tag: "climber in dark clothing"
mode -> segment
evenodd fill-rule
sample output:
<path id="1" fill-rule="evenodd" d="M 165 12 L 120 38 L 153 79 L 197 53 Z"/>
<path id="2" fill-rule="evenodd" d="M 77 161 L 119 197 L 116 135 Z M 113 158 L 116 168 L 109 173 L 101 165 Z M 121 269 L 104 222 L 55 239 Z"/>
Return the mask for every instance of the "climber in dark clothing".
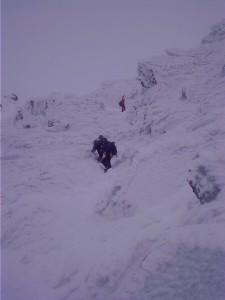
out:
<path id="1" fill-rule="evenodd" d="M 114 142 L 110 142 L 108 141 L 104 144 L 103 149 L 103 154 L 104 156 L 101 162 L 104 166 L 105 167 L 104 172 L 106 172 L 112 167 L 111 164 L 111 159 L 115 154 L 117 157 L 117 149 Z"/>
<path id="2" fill-rule="evenodd" d="M 103 156 L 103 147 L 107 140 L 108 139 L 104 138 L 101 134 L 98 139 L 94 140 L 93 145 L 93 147 L 91 151 L 92 153 L 96 151 L 98 152 L 98 156 L 100 157 L 97 158 L 98 162 L 100 162 Z"/>

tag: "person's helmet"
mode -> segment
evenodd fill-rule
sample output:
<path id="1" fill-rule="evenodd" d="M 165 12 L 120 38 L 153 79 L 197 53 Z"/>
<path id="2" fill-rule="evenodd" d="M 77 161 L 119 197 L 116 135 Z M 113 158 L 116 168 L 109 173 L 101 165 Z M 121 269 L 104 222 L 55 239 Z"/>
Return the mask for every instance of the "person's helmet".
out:
<path id="1" fill-rule="evenodd" d="M 103 140 L 104 139 L 103 135 L 99 135 L 99 140 Z"/>

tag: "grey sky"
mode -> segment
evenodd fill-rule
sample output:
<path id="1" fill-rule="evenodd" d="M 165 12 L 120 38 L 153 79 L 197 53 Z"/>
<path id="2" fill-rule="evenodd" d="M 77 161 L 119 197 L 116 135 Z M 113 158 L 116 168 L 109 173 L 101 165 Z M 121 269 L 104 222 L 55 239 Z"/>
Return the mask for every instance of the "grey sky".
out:
<path id="1" fill-rule="evenodd" d="M 79 95 L 91 92 L 100 87 L 101 83 L 106 80 L 125 79 L 135 78 L 138 61 L 158 54 L 162 54 L 166 48 L 178 48 L 185 49 L 199 46 L 202 38 L 208 33 L 211 26 L 221 21 L 225 16 L 225 0 L 18 0 L 2 0 L 1 14 L 2 18 L 2 94 L 16 92 L 20 97 L 27 98 L 31 96 L 47 96 L 53 92 L 71 93 Z"/>

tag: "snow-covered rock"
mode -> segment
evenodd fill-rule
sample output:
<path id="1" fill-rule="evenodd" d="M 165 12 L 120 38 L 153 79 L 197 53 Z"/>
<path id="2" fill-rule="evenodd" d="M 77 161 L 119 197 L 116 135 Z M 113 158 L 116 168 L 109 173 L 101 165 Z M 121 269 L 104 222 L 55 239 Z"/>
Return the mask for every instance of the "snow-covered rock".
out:
<path id="1" fill-rule="evenodd" d="M 218 41 L 223 41 L 225 38 L 225 18 L 223 21 L 219 23 L 212 26 L 211 31 L 208 35 L 203 38 L 201 43 L 203 44 L 207 44 L 214 43 Z"/>
<path id="2" fill-rule="evenodd" d="M 141 63 L 141 61 L 138 65 L 137 74 L 138 72 L 138 79 L 143 87 L 143 88 L 148 89 L 157 84 L 157 82 L 155 78 L 153 70 L 152 70 L 150 65 L 150 67 L 145 63 Z"/>

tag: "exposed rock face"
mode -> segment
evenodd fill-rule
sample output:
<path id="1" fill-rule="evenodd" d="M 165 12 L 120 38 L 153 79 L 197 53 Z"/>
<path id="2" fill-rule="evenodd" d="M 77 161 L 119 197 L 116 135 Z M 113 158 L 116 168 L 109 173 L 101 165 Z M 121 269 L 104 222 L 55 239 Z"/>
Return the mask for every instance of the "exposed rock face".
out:
<path id="1" fill-rule="evenodd" d="M 140 80 L 141 84 L 144 88 L 148 89 L 153 86 L 157 84 L 154 74 L 153 70 L 150 68 L 152 67 L 145 63 L 139 63 L 138 66 L 138 71 L 137 69 L 138 75 L 138 80 Z"/>
<path id="2" fill-rule="evenodd" d="M 17 95 L 13 93 L 12 95 L 11 93 L 10 99 L 12 99 L 14 101 L 18 101 L 19 100 Z"/>
<path id="3" fill-rule="evenodd" d="M 216 198 L 220 191 L 220 189 L 216 182 L 215 183 L 215 178 L 211 175 L 209 173 L 204 166 L 199 166 L 194 172 L 190 171 L 191 176 L 192 175 L 191 179 L 188 179 L 188 182 L 196 196 L 196 197 L 200 200 L 201 204 L 212 201 L 212 200 L 216 199 Z"/>

